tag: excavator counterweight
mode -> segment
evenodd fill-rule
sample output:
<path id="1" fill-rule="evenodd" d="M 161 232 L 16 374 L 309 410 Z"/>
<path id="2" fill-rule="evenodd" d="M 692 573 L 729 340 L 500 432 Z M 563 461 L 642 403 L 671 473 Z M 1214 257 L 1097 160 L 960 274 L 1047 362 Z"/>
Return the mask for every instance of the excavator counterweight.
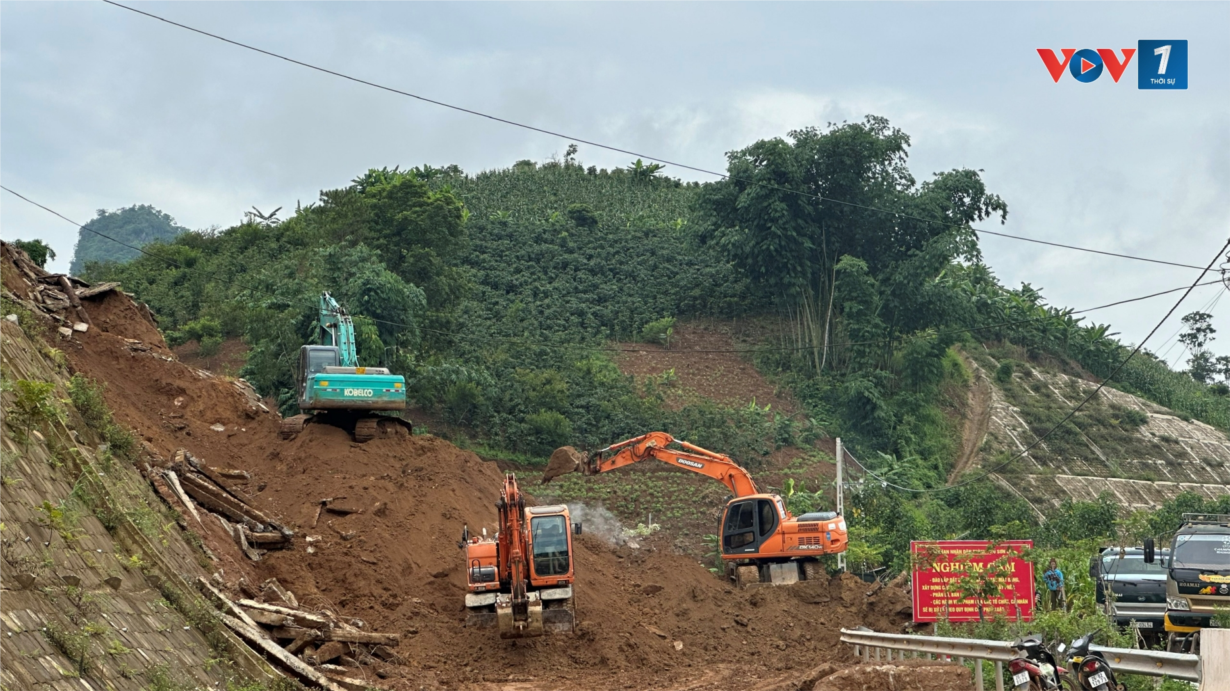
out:
<path id="1" fill-rule="evenodd" d="M 655 460 L 715 479 L 729 488 L 734 497 L 726 504 L 721 523 L 721 552 L 728 577 L 739 586 L 759 582 L 781 584 L 820 578 L 825 572 L 817 557 L 845 552 L 848 542 L 845 518 L 834 512 L 817 512 L 793 516 L 779 495 L 760 493 L 750 474 L 729 457 L 674 438 L 663 432 L 652 432 L 610 446 L 587 456 L 570 447 L 561 447 L 552 454 L 542 482 L 570 472 L 581 472 L 587 475 L 604 473 L 645 460 Z"/>
<path id="2" fill-rule="evenodd" d="M 467 626 L 498 627 L 501 638 L 521 638 L 541 636 L 546 633 L 572 633 L 576 624 L 573 600 L 574 563 L 572 534 L 580 534 L 580 524 L 572 524 L 567 506 L 526 506 L 513 473 L 507 473 L 498 503 L 498 527 L 494 536 L 488 536 L 484 528 L 481 536 L 472 536 L 466 526 L 460 545 L 466 553 L 467 596 Z"/>

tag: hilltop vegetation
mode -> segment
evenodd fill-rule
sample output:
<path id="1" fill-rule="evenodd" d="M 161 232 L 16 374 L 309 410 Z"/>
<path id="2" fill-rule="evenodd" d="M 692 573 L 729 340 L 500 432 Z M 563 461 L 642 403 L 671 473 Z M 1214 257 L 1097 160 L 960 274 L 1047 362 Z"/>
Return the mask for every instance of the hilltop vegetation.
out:
<path id="1" fill-rule="evenodd" d="M 168 241 L 188 230 L 177 225 L 172 217 L 149 205 L 135 205 L 113 211 L 98 210 L 96 217 L 85 224 L 79 234 L 69 272 L 78 275 L 82 274 L 90 263 L 126 262 L 139 256 L 140 252 L 136 249 L 154 241 Z"/>
<path id="2" fill-rule="evenodd" d="M 1028 284 L 1009 290 L 982 261 L 973 224 L 1005 219 L 1009 206 L 971 169 L 951 170 L 919 183 L 906 167 L 909 137 L 880 117 L 861 122 L 799 131 L 730 154 L 729 180 L 708 184 L 683 183 L 638 160 L 626 169 L 601 170 L 578 163 L 572 146 L 563 159 L 468 175 L 456 167 L 369 171 L 284 219 L 256 215 L 224 231 L 188 232 L 146 248 L 154 255 L 90 268 L 90 278 L 116 280 L 152 306 L 172 343 L 242 337 L 252 349 L 242 375 L 293 413 L 292 368 L 298 349 L 312 334 L 317 294 L 328 289 L 356 316 L 362 362 L 384 364 L 407 376 L 414 403 L 463 430 L 487 453 L 532 460 L 565 443 L 594 448 L 656 428 L 730 454 L 753 469 L 773 448 L 840 434 L 873 471 L 896 485 L 916 490 L 938 490 L 953 471 L 970 374 L 959 354 L 989 343 L 1087 375 L 1107 377 L 1130 352 L 1101 326 L 1050 305 Z M 792 420 L 758 406 L 732 408 L 705 401 L 672 408 L 655 381 L 636 382 L 618 370 L 607 350 L 618 340 L 667 341 L 676 318 L 759 316 L 768 327 L 751 357 L 761 371 L 792 392 L 805 412 Z M 1035 533 L 1038 522 L 1027 504 L 989 482 L 917 498 L 871 482 L 855 496 L 855 546 L 864 562 L 904 565 L 909 540 L 927 537 L 1013 537 Z M 1111 384 L 1225 430 L 1230 428 L 1230 397 L 1142 352 Z M 1089 427 L 1079 415 L 1060 436 Z M 1040 412 L 1030 429 L 1041 430 L 1048 422 Z"/>

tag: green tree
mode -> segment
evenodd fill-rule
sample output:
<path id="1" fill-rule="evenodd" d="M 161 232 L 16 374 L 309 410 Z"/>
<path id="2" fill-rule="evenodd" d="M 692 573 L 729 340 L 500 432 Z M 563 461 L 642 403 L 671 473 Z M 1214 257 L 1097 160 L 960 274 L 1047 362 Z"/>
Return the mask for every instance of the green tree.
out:
<path id="1" fill-rule="evenodd" d="M 22 240 L 18 239 L 13 242 L 14 246 L 24 251 L 30 257 L 31 261 L 40 267 L 45 268 L 47 260 L 56 258 L 56 253 L 52 248 L 41 240 L 37 239 L 31 240 Z"/>
<path id="2" fill-rule="evenodd" d="M 888 325 L 918 323 L 920 307 L 934 312 L 934 300 L 925 286 L 957 258 L 977 259 L 977 243 L 969 224 L 997 215 L 1006 219 L 1007 205 L 997 196 L 986 191 L 977 171 L 950 170 L 919 186 L 905 165 L 910 138 L 882 117 L 868 116 L 863 122 L 789 132 L 790 140 L 763 140 L 729 155 L 728 179 L 706 186 L 700 196 L 701 241 L 717 245 L 756 286 L 770 295 L 793 322 L 800 341 L 815 348 L 813 365 L 822 370 L 833 328 L 837 264 L 848 255 L 865 261 L 870 276 L 889 281 Z"/>

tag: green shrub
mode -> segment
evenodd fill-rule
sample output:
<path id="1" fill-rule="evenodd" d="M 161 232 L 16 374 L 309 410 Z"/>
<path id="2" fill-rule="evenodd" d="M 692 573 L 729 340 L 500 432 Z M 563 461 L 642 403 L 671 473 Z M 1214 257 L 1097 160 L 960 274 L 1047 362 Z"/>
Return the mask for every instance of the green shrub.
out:
<path id="1" fill-rule="evenodd" d="M 578 228 L 589 229 L 597 227 L 599 220 L 597 214 L 589 205 L 577 203 L 578 204 L 572 204 L 566 209 L 566 214 L 570 219 Z"/>
<path id="2" fill-rule="evenodd" d="M 40 428 L 50 423 L 63 420 L 64 412 L 54 398 L 55 387 L 53 383 L 33 380 L 17 380 L 14 385 L 15 397 L 8 411 L 8 420 L 15 425 L 23 443 L 28 443 L 28 435 L 36 428 Z"/>
<path id="3" fill-rule="evenodd" d="M 674 317 L 665 317 L 650 322 L 644 325 L 641 330 L 639 336 L 639 341 L 650 343 L 659 343 L 669 348 L 671 338 L 673 335 L 673 328 L 676 321 Z"/>
<path id="4" fill-rule="evenodd" d="M 463 381 L 451 385 L 446 389 L 443 399 L 443 407 L 446 420 L 453 424 L 464 425 L 472 422 L 483 400 L 482 392 L 478 385 L 473 382 Z"/>
<path id="5" fill-rule="evenodd" d="M 222 337 L 222 326 L 219 321 L 210 317 L 201 317 L 185 324 L 179 329 L 167 333 L 167 343 L 173 347 L 196 340 L 203 351 L 207 341 L 220 344 Z M 213 345 L 214 351 L 215 353 L 217 345 Z M 202 351 L 201 355 L 208 356 Z"/>
<path id="6" fill-rule="evenodd" d="M 994 377 L 996 381 L 1002 384 L 1006 384 L 1012 381 L 1014 370 L 1014 362 L 1011 360 L 1004 360 L 999 365 L 994 373 Z"/>
<path id="7" fill-rule="evenodd" d="M 1144 412 L 1134 408 L 1124 408 L 1119 415 L 1119 425 L 1134 429 L 1144 426 L 1149 420 L 1149 416 Z"/>
<path id="8" fill-rule="evenodd" d="M 572 425 L 566 417 L 556 411 L 542 411 L 526 417 L 526 424 L 529 429 L 529 452 L 540 455 L 549 455 L 554 449 L 568 444 L 572 441 L 573 431 Z"/>
<path id="9" fill-rule="evenodd" d="M 133 461 L 137 450 L 137 441 L 134 435 L 114 421 L 112 414 L 105 401 L 103 394 L 106 385 L 95 382 L 79 373 L 73 375 L 68 384 L 69 397 L 75 409 L 80 413 L 87 424 L 102 436 L 107 443 L 112 454 Z"/>

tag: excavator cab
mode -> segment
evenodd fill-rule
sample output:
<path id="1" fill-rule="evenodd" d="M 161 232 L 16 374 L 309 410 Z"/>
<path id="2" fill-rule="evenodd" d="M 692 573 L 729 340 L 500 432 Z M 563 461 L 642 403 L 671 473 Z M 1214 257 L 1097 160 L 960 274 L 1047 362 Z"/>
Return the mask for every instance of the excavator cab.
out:
<path id="1" fill-rule="evenodd" d="M 756 496 L 732 501 L 727 507 L 723 528 L 722 543 L 723 553 L 729 555 L 757 554 L 761 546 L 772 535 L 784 518 L 772 496 Z"/>

